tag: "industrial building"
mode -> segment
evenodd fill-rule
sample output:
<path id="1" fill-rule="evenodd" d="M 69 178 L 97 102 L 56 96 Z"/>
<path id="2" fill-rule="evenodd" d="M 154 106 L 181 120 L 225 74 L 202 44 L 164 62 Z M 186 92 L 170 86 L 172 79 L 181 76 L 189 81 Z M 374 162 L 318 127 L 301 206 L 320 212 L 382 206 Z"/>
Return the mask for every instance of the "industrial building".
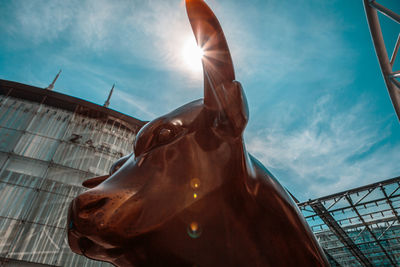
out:
<path id="1" fill-rule="evenodd" d="M 68 205 L 74 197 L 85 190 L 80 184 L 87 178 L 106 174 L 115 160 L 131 152 L 136 134 L 144 122 L 107 108 L 107 102 L 102 106 L 56 92 L 51 90 L 55 81 L 46 89 L 39 88 L 5 80 L 0 80 L 0 252 L 0 266 L 110 266 L 110 264 L 93 261 L 71 252 L 66 240 L 66 219 Z"/>

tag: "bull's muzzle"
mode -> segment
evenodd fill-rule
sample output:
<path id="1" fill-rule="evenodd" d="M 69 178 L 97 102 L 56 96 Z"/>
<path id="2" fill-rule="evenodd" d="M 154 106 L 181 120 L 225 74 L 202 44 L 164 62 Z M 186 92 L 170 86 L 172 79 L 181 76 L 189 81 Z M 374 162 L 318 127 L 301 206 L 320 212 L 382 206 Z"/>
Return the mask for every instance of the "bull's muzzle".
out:
<path id="1" fill-rule="evenodd" d="M 122 252 L 120 248 L 112 246 L 106 246 L 101 242 L 90 239 L 90 235 L 94 233 L 98 235 L 101 228 L 102 216 L 104 216 L 104 209 L 106 205 L 110 200 L 110 198 L 102 196 L 90 190 L 75 198 L 71 203 L 69 209 L 67 222 L 68 236 L 68 243 L 73 252 L 88 257 L 102 260 L 104 256 L 104 260 L 116 257 L 119 257 Z"/>
<path id="2" fill-rule="evenodd" d="M 75 198 L 72 202 L 71 210 L 72 220 L 79 223 L 79 224 L 83 229 L 79 229 L 86 231 L 91 229 L 84 229 L 87 226 L 91 228 L 90 224 L 92 223 L 101 221 L 101 219 L 107 211 L 106 207 L 110 200 L 110 198 L 108 197 L 98 189 L 90 189 Z"/>

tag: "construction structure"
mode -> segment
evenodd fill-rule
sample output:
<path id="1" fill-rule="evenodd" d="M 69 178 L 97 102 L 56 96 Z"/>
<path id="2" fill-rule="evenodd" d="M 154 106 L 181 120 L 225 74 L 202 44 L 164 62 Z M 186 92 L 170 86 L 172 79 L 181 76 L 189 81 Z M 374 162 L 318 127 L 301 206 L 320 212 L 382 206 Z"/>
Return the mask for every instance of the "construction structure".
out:
<path id="1" fill-rule="evenodd" d="M 300 203 L 298 205 L 306 220 L 327 254 L 332 266 L 400 266 L 400 176 L 376 183 Z"/>
<path id="2" fill-rule="evenodd" d="M 392 53 L 391 57 L 389 58 L 382 32 L 379 20 L 378 12 L 390 18 L 395 23 L 400 24 L 400 15 L 388 8 L 380 4 L 374 0 L 363 0 L 367 20 L 375 50 L 384 80 L 395 111 L 399 120 L 400 120 L 400 81 L 397 79 L 400 78 L 400 70 L 393 70 L 393 69 L 400 44 L 400 32 L 399 34 Z"/>

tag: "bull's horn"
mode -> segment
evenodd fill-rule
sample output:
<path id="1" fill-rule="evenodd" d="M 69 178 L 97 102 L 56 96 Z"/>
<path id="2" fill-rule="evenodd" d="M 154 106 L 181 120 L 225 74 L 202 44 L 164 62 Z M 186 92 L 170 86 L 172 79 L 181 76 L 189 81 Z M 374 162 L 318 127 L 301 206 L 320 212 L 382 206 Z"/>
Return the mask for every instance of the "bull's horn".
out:
<path id="1" fill-rule="evenodd" d="M 204 75 L 204 102 L 206 106 L 213 108 L 218 108 L 219 104 L 217 102 L 215 90 L 223 84 L 231 83 L 235 79 L 234 68 L 228 46 L 222 29 L 215 15 L 203 0 L 186 0 L 186 6 L 188 17 L 196 39 L 197 45 L 203 49 L 204 54 L 202 59 Z"/>

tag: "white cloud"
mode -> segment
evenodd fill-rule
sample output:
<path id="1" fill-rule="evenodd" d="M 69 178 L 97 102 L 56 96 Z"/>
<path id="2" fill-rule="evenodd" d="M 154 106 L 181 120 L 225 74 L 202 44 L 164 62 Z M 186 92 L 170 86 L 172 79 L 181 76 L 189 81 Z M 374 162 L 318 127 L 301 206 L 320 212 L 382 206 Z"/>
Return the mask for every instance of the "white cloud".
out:
<path id="1" fill-rule="evenodd" d="M 56 0 L 52 1 L 39 0 L 35 1 L 13 1 L 16 22 L 11 24 L 11 29 L 14 33 L 19 34 L 21 33 L 37 44 L 46 41 L 51 41 L 59 37 L 61 33 L 65 32 L 73 23 L 74 15 L 78 1 L 68 1 Z"/>
<path id="2" fill-rule="evenodd" d="M 146 59 L 139 64 L 147 64 L 151 67 L 183 72 L 186 68 L 180 52 L 187 38 L 194 38 L 187 18 L 183 1 L 170 0 L 158 1 L 97 0 L 69 1 L 58 0 L 50 1 L 39 0 L 35 1 L 15 1 L 14 8 L 16 22 L 14 28 L 15 33 L 21 33 L 37 43 L 56 40 L 62 36 L 77 51 L 89 49 L 100 53 L 105 50 L 122 52 L 128 56 L 125 60 Z M 319 71 L 310 59 L 314 58 L 318 60 L 333 57 L 343 49 L 337 33 L 340 28 L 337 18 L 303 7 L 304 20 L 301 25 L 291 18 L 304 5 L 300 4 L 290 8 L 283 4 L 270 6 L 259 11 L 260 6 L 246 5 L 239 3 L 209 1 L 222 24 L 232 51 L 239 78 L 251 77 L 255 75 L 265 75 L 269 80 L 280 81 L 287 73 Z M 192 79 L 202 79 L 201 73 L 189 73 Z"/>
<path id="3" fill-rule="evenodd" d="M 368 103 L 362 101 L 347 110 L 336 113 L 329 111 L 331 99 L 325 96 L 319 102 L 310 116 L 310 120 L 300 127 L 291 131 L 287 131 L 287 125 L 282 121 L 282 128 L 272 128 L 249 134 L 248 143 L 248 150 L 252 153 L 274 172 L 283 175 L 277 178 L 284 184 L 298 193 L 300 198 L 312 198 L 374 182 L 380 179 L 390 178 L 399 175 L 398 163 L 400 158 L 398 152 L 400 148 L 399 144 L 392 146 L 383 143 L 389 135 L 389 129 L 386 135 L 381 135 L 381 129 L 385 127 L 384 122 L 367 123 L 363 113 L 368 111 Z"/>
<path id="4" fill-rule="evenodd" d="M 313 9 L 309 8 L 312 4 L 306 4 L 302 2 L 291 2 L 273 1 L 263 5 L 247 5 L 239 1 L 226 1 L 219 4 L 215 1 L 211 2 L 222 25 L 230 45 L 239 79 L 248 78 L 259 79 L 257 75 L 270 82 L 280 82 L 285 79 L 292 79 L 297 75 L 301 75 L 303 81 L 308 79 L 312 80 L 317 76 L 331 79 L 332 72 L 325 66 L 331 64 L 331 59 L 335 59 L 339 56 L 345 58 L 356 55 L 347 49 L 340 34 L 344 27 L 349 27 L 342 23 L 340 19 L 330 12 L 326 11 L 321 5 L 313 5 Z M 302 20 L 298 19 L 300 13 Z"/>
<path id="5" fill-rule="evenodd" d="M 62 46 L 70 46 L 69 49 L 77 51 L 88 50 L 99 53 L 106 50 L 126 54 L 125 60 L 146 59 L 140 63 L 158 69 L 169 69 L 183 71 L 184 66 L 180 50 L 183 46 L 187 38 L 193 38 L 184 6 L 178 1 L 129 1 L 125 0 L 111 1 L 104 0 L 64 1 L 60 0 L 48 1 L 40 0 L 36 1 L 16 1 L 13 6 L 16 21 L 12 27 L 15 34 L 21 34 L 27 38 L 34 40 L 37 45 L 47 41 L 57 41 L 62 37 L 65 41 Z M 201 75 L 193 75 L 193 78 L 200 79 Z"/>
<path id="6" fill-rule="evenodd" d="M 112 39 L 114 37 L 112 33 L 113 29 L 118 23 L 121 18 L 119 17 L 123 11 L 123 5 L 117 5 L 114 1 L 98 0 L 87 0 L 81 2 L 76 14 L 73 15 L 75 20 L 73 27 L 73 36 L 78 43 L 89 48 L 99 49 L 101 50 L 115 44 Z"/>

